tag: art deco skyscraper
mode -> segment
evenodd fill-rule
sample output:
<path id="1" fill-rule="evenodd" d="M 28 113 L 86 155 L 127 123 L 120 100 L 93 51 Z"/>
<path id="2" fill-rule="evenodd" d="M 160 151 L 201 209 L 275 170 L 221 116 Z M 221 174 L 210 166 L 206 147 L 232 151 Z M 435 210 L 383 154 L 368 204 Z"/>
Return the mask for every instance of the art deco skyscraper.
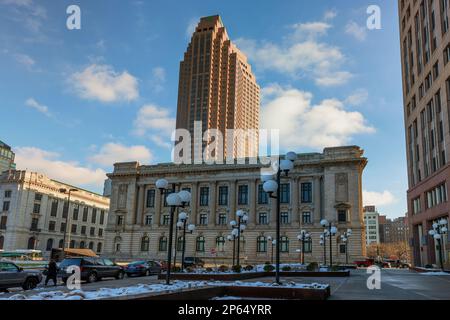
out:
<path id="1" fill-rule="evenodd" d="M 260 90 L 246 57 L 230 40 L 220 17 L 216 16 L 202 17 L 196 28 L 180 66 L 178 103 L 176 129 L 187 129 L 193 138 L 195 132 L 203 134 L 209 129 L 218 129 L 223 134 L 224 146 L 223 157 L 256 157 L 258 153 Z M 206 134 L 206 141 L 199 140 L 191 142 L 192 152 L 192 158 L 194 158 L 194 150 L 211 154 L 212 159 L 221 160 L 221 154 L 216 152 L 208 152 L 213 147 L 219 146 L 213 136 Z M 255 134 L 246 138 L 244 144 L 242 139 L 233 139 L 232 148 L 226 149 L 225 142 L 231 138 L 230 134 L 227 129 L 253 130 Z M 196 126 L 200 120 L 201 127 L 196 128 Z"/>

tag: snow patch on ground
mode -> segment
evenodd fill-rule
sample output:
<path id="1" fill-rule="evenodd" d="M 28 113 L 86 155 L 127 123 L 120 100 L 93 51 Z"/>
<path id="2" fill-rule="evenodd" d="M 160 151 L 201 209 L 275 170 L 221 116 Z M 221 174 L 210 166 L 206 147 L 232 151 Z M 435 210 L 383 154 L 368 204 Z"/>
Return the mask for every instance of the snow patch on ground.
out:
<path id="1" fill-rule="evenodd" d="M 57 291 L 42 292 L 38 294 L 27 296 L 23 294 L 16 294 L 6 299 L 9 300 L 94 300 L 135 295 L 149 293 L 153 293 L 174 292 L 186 289 L 210 286 L 235 286 L 258 287 L 302 288 L 303 289 L 326 289 L 329 285 L 316 283 L 308 284 L 301 284 L 293 282 L 287 282 L 282 285 L 266 282 L 243 282 L 239 281 L 231 282 L 222 282 L 218 281 L 214 282 L 198 281 L 176 281 L 171 285 L 169 286 L 161 284 L 140 284 L 135 286 L 115 288 L 103 288 L 93 291 L 73 290 L 69 292 Z M 0 296 L 0 300 L 4 300 Z"/>

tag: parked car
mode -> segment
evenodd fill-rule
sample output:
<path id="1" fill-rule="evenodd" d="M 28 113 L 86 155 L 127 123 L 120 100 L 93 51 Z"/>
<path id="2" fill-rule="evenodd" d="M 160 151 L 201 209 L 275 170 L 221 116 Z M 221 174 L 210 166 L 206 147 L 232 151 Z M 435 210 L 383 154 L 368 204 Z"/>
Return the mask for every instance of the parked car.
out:
<path id="1" fill-rule="evenodd" d="M 204 267 L 204 261 L 199 258 L 195 257 L 185 257 L 184 260 L 184 266 L 187 267 L 191 267 L 189 266 L 196 267 Z"/>
<path id="2" fill-rule="evenodd" d="M 22 268 L 18 266 L 14 263 L 9 261 L 0 261 L 0 290 L 5 290 L 16 287 L 21 287 L 25 290 L 30 290 L 36 288 L 38 284 L 42 281 L 42 274 L 38 271 L 26 271 Z"/>
<path id="3" fill-rule="evenodd" d="M 408 263 L 403 261 L 390 259 L 386 259 L 385 262 L 390 264 L 391 267 L 396 268 L 410 268 L 411 265 Z"/>
<path id="4" fill-rule="evenodd" d="M 65 283 L 71 274 L 67 272 L 68 266 L 76 266 L 80 267 L 81 276 L 81 280 L 87 281 L 88 283 L 95 282 L 104 278 L 109 277 L 113 277 L 117 279 L 123 279 L 125 273 L 124 268 L 116 264 L 109 259 L 93 257 L 81 257 L 79 258 L 69 258 L 65 259 L 60 263 L 59 268 L 58 275 L 63 279 L 61 280 Z"/>
<path id="5" fill-rule="evenodd" d="M 162 267 L 160 263 L 156 261 L 150 261 L 136 261 L 129 264 L 124 267 L 125 273 L 129 276 L 148 276 L 152 274 L 157 274 L 161 273 Z"/>
<path id="6" fill-rule="evenodd" d="M 354 261 L 354 265 L 355 263 L 357 266 L 358 267 L 365 267 L 367 268 L 375 264 L 374 259 L 369 258 L 365 258 L 367 259 Z"/>

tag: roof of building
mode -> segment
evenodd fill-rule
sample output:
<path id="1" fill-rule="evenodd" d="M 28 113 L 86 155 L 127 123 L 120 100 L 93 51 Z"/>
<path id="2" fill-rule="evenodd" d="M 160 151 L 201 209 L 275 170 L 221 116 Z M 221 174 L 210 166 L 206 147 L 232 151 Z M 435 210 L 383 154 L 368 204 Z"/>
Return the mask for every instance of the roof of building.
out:
<path id="1" fill-rule="evenodd" d="M 2 141 L 0 139 L 0 147 L 3 148 L 10 150 L 11 150 L 11 147 Z"/>

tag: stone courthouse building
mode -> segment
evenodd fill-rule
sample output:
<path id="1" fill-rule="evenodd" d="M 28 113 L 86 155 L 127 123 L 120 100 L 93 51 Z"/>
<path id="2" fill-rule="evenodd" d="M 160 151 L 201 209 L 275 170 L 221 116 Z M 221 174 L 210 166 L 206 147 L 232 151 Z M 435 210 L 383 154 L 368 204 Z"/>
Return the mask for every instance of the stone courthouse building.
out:
<path id="1" fill-rule="evenodd" d="M 231 264 L 233 244 L 226 239 L 231 232 L 230 221 L 235 220 L 237 210 L 244 210 L 250 218 L 241 239 L 241 263 L 262 263 L 272 259 L 272 244 L 269 237 L 275 238 L 276 213 L 276 201 L 269 198 L 262 188 L 261 165 L 255 164 L 213 165 L 177 165 L 171 164 L 141 165 L 137 162 L 115 164 L 113 173 L 107 175 L 112 181 L 112 194 L 106 236 L 105 253 L 120 260 L 147 258 L 165 260 L 167 255 L 170 209 L 154 183 L 159 179 L 164 178 L 177 185 L 177 190 L 186 189 L 192 193 L 192 202 L 184 209 L 177 209 L 177 214 L 184 210 L 189 216 L 188 223 L 196 225 L 195 232 L 186 234 L 186 256 L 199 257 L 209 262 Z M 301 244 L 296 238 L 302 228 L 312 234 L 312 241 L 306 244 L 305 260 L 319 262 L 323 261 L 323 249 L 320 245 L 320 234 L 324 231 L 319 222 L 325 218 L 337 226 L 338 232 L 332 243 L 333 262 L 345 262 L 346 246 L 339 241 L 339 234 L 350 228 L 354 231 L 348 242 L 349 261 L 365 256 L 365 237 L 362 201 L 362 174 L 367 162 L 362 150 L 357 146 L 325 148 L 323 153 L 300 154 L 288 177 L 282 176 L 281 189 L 281 261 L 286 262 L 299 262 Z M 182 242 L 179 230 L 176 250 L 180 261 Z M 327 261 L 329 256 L 329 242 L 327 241 Z"/>

